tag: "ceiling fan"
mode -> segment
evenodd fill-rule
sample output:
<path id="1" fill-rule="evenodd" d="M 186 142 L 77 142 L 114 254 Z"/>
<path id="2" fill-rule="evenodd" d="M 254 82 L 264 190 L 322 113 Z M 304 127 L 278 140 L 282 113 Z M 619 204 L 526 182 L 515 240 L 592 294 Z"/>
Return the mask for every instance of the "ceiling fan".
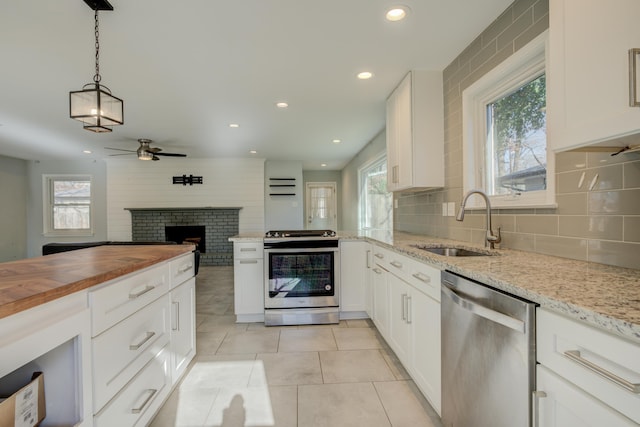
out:
<path id="1" fill-rule="evenodd" d="M 141 138 L 137 140 L 140 144 L 140 147 L 136 150 L 130 150 L 115 148 L 105 147 L 106 149 L 120 151 L 124 151 L 128 153 L 114 154 L 109 155 L 112 156 L 128 155 L 132 153 L 136 153 L 139 160 L 151 160 L 156 161 L 161 159 L 156 156 L 181 157 L 187 157 L 187 154 L 173 153 L 163 153 L 161 148 L 153 147 L 149 147 L 153 140 Z"/>

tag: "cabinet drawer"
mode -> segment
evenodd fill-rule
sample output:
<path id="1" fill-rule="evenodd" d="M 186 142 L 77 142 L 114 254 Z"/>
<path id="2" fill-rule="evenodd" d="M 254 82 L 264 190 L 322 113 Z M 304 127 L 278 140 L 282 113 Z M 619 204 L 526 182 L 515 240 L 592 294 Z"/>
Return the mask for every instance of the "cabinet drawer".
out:
<path id="1" fill-rule="evenodd" d="M 193 253 L 189 253 L 178 258 L 170 261 L 171 283 L 171 288 L 175 288 L 184 282 L 195 274 L 195 261 Z"/>
<path id="2" fill-rule="evenodd" d="M 101 427 L 146 425 L 158 409 L 169 392 L 169 352 L 166 346 L 161 352 L 144 367 L 138 375 L 104 408 L 94 416 L 94 426 Z"/>
<path id="3" fill-rule="evenodd" d="M 94 399 L 94 409 L 101 408 L 146 364 L 157 355 L 160 350 L 168 343 L 170 338 L 169 327 L 170 322 L 169 313 L 170 298 L 167 294 L 106 331 L 92 340 Z"/>
<path id="4" fill-rule="evenodd" d="M 234 259 L 261 259 L 265 256 L 263 255 L 264 247 L 263 242 L 235 242 L 233 246 L 234 246 Z"/>
<path id="5" fill-rule="evenodd" d="M 424 263 L 406 257 L 406 270 L 408 277 L 407 282 L 416 289 L 439 302 L 440 300 L 440 281 L 441 271 Z"/>
<path id="6" fill-rule="evenodd" d="M 112 282 L 108 283 L 96 290 L 92 290 L 89 294 L 89 299 L 92 312 L 92 336 L 96 336 L 107 329 L 169 291 L 170 279 L 170 269 L 168 263 L 164 263 L 144 271 L 130 275 Z"/>
<path id="7" fill-rule="evenodd" d="M 640 345 L 631 342 L 590 326 L 543 309 L 537 309 L 537 356 L 539 362 L 603 402 L 630 418 L 636 423 L 640 423 Z M 635 387 L 635 391 L 628 390 Z"/>
<path id="8" fill-rule="evenodd" d="M 393 259 L 394 252 L 384 248 L 377 246 L 373 246 L 373 256 L 372 258 L 374 263 L 388 270 L 392 268 L 390 264 Z M 397 267 L 393 268 L 397 270 Z"/>

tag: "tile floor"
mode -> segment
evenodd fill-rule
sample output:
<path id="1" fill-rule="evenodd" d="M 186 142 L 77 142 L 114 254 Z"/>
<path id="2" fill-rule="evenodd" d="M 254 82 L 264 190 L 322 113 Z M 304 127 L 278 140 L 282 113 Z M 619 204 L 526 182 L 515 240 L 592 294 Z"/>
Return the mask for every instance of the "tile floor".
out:
<path id="1" fill-rule="evenodd" d="M 441 427 L 439 417 L 426 401 L 369 320 L 346 320 L 337 325 L 310 326 L 266 327 L 261 323 L 237 324 L 233 312 L 233 267 L 201 267 L 196 283 L 197 321 L 197 355 L 188 372 L 151 423 L 153 427 L 177 426 L 192 427 L 206 426 L 299 427 L 346 426 Z"/>

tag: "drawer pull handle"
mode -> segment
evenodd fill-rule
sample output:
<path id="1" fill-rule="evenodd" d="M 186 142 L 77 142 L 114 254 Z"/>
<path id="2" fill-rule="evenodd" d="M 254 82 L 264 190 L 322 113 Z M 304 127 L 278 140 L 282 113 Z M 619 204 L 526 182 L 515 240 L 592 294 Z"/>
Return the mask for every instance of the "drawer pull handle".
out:
<path id="1" fill-rule="evenodd" d="M 252 260 L 240 260 L 239 264 L 257 264 L 258 262 L 257 258 Z"/>
<path id="2" fill-rule="evenodd" d="M 640 394 L 640 384 L 634 384 L 620 377 L 582 357 L 580 351 L 576 350 L 568 350 L 564 352 L 565 356 L 579 364 L 585 367 L 623 388 L 635 394 Z"/>
<path id="3" fill-rule="evenodd" d="M 402 268 L 402 263 L 396 261 L 392 261 L 390 264 L 395 267 L 398 268 Z"/>
<path id="4" fill-rule="evenodd" d="M 136 414 L 137 414 L 141 413 L 150 402 L 157 392 L 159 390 L 155 389 L 148 389 L 143 392 L 148 394 L 146 398 L 142 403 L 140 406 L 131 409 L 131 413 Z"/>
<path id="5" fill-rule="evenodd" d="M 137 292 L 131 293 L 129 295 L 129 299 L 135 299 L 155 289 L 155 286 L 153 285 L 146 285 L 143 289 Z"/>
<path id="6" fill-rule="evenodd" d="M 431 281 L 430 277 L 425 275 L 421 273 L 414 273 L 412 276 L 417 279 L 425 283 L 430 284 L 431 282 Z"/>
<path id="7" fill-rule="evenodd" d="M 378 268 L 374 268 L 373 271 L 377 274 L 382 274 L 382 270 Z"/>
<path id="8" fill-rule="evenodd" d="M 376 253 L 373 255 L 379 259 L 383 259 L 384 257 L 385 256 L 381 253 Z"/>
<path id="9" fill-rule="evenodd" d="M 130 350 L 137 350 L 150 340 L 157 333 L 153 332 L 146 332 L 145 336 L 140 342 L 136 344 L 132 344 L 129 346 Z"/>
<path id="10" fill-rule="evenodd" d="M 255 248 L 240 248 L 240 252 L 255 252 L 258 250 Z"/>
<path id="11" fill-rule="evenodd" d="M 180 269 L 179 268 L 179 273 L 184 273 L 192 269 L 193 265 L 194 264 L 188 264 L 188 265 Z"/>

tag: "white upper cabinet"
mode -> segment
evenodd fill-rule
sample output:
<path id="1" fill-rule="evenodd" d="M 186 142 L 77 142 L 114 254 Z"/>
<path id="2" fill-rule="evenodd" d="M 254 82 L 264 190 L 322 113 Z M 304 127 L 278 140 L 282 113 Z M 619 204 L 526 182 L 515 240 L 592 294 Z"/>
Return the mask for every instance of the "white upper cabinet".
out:
<path id="1" fill-rule="evenodd" d="M 431 188 L 444 186 L 444 133 L 442 72 L 436 71 L 413 70 L 406 75 L 387 100 L 387 124 L 386 126 L 388 191 L 399 191 L 414 188 Z"/>
<path id="2" fill-rule="evenodd" d="M 550 34 L 547 85 L 547 121 L 549 146 L 555 151 L 563 151 L 635 134 L 640 132 L 640 107 L 630 107 L 630 78 L 629 49 L 640 48 L 640 27 L 637 20 L 640 15 L 640 0 L 550 0 Z M 623 141 L 613 145 L 627 144 Z"/>

